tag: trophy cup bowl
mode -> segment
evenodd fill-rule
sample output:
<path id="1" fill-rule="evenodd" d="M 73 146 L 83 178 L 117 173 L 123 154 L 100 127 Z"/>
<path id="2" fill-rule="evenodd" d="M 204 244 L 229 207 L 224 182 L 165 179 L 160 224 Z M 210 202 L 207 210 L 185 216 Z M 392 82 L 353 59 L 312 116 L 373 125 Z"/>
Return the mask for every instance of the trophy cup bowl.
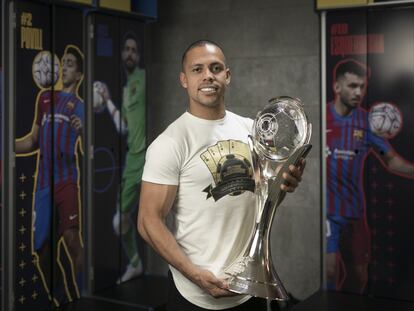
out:
<path id="1" fill-rule="evenodd" d="M 300 100 L 295 98 L 285 96 L 272 98 L 262 111 L 259 111 L 254 121 L 252 135 L 248 139 L 254 172 L 255 186 L 255 194 L 256 222 L 250 239 L 241 255 L 223 271 L 228 278 L 229 288 L 232 292 L 270 299 L 284 301 L 290 299 L 274 268 L 270 252 L 270 231 L 275 213 L 286 192 L 279 189 L 284 180 L 282 176 L 284 172 L 288 172 L 291 164 L 296 165 L 300 159 L 305 157 L 311 149 L 309 142 L 311 134 L 311 125 L 308 121 Z"/>

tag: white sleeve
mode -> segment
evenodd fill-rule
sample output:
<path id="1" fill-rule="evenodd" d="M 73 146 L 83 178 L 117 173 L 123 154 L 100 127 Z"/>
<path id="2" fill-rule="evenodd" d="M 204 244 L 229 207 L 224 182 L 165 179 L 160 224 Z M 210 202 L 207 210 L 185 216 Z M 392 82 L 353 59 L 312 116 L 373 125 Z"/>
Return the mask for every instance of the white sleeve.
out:
<path id="1" fill-rule="evenodd" d="M 148 148 L 146 155 L 146 159 L 143 173 L 142 180 L 153 183 L 171 185 L 178 185 L 181 166 L 182 153 L 174 140 L 165 134 L 160 134 Z"/>
<path id="2" fill-rule="evenodd" d="M 119 111 L 111 100 L 112 99 L 108 99 L 107 102 L 107 108 L 110 115 L 118 132 L 124 135 L 126 134 L 128 130 L 127 125 L 123 118 L 121 118 L 120 113 Z"/>
<path id="3" fill-rule="evenodd" d="M 246 126 L 250 134 L 253 135 L 253 128 L 254 120 L 250 118 L 246 118 Z"/>

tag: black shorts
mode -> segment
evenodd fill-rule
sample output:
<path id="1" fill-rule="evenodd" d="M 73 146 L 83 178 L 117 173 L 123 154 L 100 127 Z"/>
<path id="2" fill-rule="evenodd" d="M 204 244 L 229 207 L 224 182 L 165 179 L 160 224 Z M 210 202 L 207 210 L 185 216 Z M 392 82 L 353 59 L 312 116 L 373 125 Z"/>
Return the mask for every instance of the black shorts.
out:
<path id="1" fill-rule="evenodd" d="M 208 310 L 195 305 L 191 303 L 182 296 L 177 289 L 175 285 L 170 271 L 168 274 L 169 281 L 169 285 L 167 306 L 166 311 L 201 311 Z M 262 311 L 267 311 L 267 301 L 264 299 L 253 297 L 252 298 L 240 305 L 232 308 L 222 310 L 226 311 Z"/>

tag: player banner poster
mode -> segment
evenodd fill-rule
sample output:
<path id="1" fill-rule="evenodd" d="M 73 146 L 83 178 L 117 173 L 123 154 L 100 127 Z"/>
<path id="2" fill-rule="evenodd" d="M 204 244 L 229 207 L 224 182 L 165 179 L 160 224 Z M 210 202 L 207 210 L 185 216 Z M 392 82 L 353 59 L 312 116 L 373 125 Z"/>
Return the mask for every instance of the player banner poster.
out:
<path id="1" fill-rule="evenodd" d="M 414 120 L 414 91 L 412 87 L 414 80 L 414 10 L 379 10 L 328 12 L 326 22 L 326 99 L 326 194 L 326 277 L 328 289 L 398 299 L 411 300 L 414 287 L 414 271 L 410 268 L 414 258 L 414 246 L 411 240 L 412 219 L 414 211 L 411 207 L 414 196 L 414 150 L 411 146 L 414 136 L 414 129 L 411 125 Z"/>
<path id="2" fill-rule="evenodd" d="M 15 298 L 16 310 L 50 309 L 80 297 L 82 282 L 83 261 L 81 179 L 83 143 L 84 108 L 82 86 L 83 79 L 82 24 L 82 11 L 51 6 L 43 4 L 19 1 L 16 5 L 17 26 L 16 79 L 17 90 L 15 107 L 16 117 L 15 149 L 16 153 L 16 217 L 16 278 Z M 56 22 L 52 25 L 52 13 Z"/>
<path id="3" fill-rule="evenodd" d="M 38 166 L 39 157 L 37 148 L 31 144 L 28 148 L 18 145 L 31 135 L 36 113 L 37 102 L 43 87 L 49 90 L 54 64 L 50 53 L 51 41 L 50 7 L 46 5 L 23 2 L 18 2 L 16 6 L 16 19 L 17 23 L 16 40 L 16 91 L 15 114 L 16 162 L 15 177 L 16 227 L 18 231 L 16 235 L 15 302 L 16 310 L 27 310 L 35 308 L 48 309 L 50 304 L 48 297 L 50 289 L 45 290 L 45 284 L 50 283 L 52 270 L 50 266 L 40 272 L 38 268 L 38 258 L 35 254 L 34 237 L 34 189 L 39 171 Z M 43 200 L 45 205 L 50 206 L 51 202 L 51 195 L 44 195 Z M 51 256 L 43 256 L 45 265 L 51 263 Z M 50 160 L 52 154 L 50 150 L 41 156 Z M 42 63 L 47 70 L 46 75 L 37 69 L 41 67 Z M 51 134 L 45 133 L 44 141 L 50 141 Z M 47 212 L 44 217 L 50 217 L 51 212 Z M 45 233 L 51 232 L 49 227 Z M 40 214 L 38 219 L 44 218 Z M 40 78 L 35 80 L 35 75 Z M 32 72 L 35 67 L 36 73 Z"/>
<path id="4" fill-rule="evenodd" d="M 95 220 L 94 234 L 101 239 L 96 239 L 94 252 L 103 256 L 95 255 L 95 290 L 138 277 L 143 273 L 145 249 L 136 229 L 136 222 L 139 199 L 140 184 L 145 157 L 146 141 L 146 95 L 143 24 L 137 22 L 106 15 L 95 15 L 95 40 L 93 100 L 94 122 L 94 199 L 95 213 L 101 216 Z M 113 250 L 108 258 L 107 251 L 109 244 Z"/>
<path id="5" fill-rule="evenodd" d="M 121 273 L 121 281 L 125 281 L 142 274 L 146 265 L 146 244 L 137 233 L 137 218 L 141 180 L 145 161 L 146 141 L 146 96 L 145 41 L 144 34 L 145 24 L 131 19 L 119 18 L 120 55 L 121 69 L 120 81 L 122 88 L 122 96 L 121 117 L 127 127 L 127 131 L 121 143 L 122 159 L 123 163 L 122 180 L 120 192 L 120 228 L 125 231 L 132 226 L 134 234 L 121 237 L 123 245 L 134 243 L 132 248 L 123 246 Z M 130 220 L 128 225 L 123 224 L 126 217 Z"/>
<path id="6" fill-rule="evenodd" d="M 99 238 L 95 239 L 94 248 L 94 276 L 94 287 L 96 291 L 113 286 L 120 275 L 122 245 L 113 229 L 113 220 L 119 200 L 118 193 L 121 182 L 122 165 L 121 160 L 121 142 L 123 138 L 122 131 L 118 131 L 121 119 L 120 112 L 115 116 L 116 112 L 115 108 L 120 106 L 122 96 L 120 78 L 120 40 L 118 36 L 119 28 L 119 22 L 117 17 L 105 15 L 95 14 L 94 18 L 95 32 L 93 45 L 94 49 L 94 70 L 93 77 L 94 81 L 93 92 L 94 105 L 93 109 L 94 129 L 94 187 L 93 191 L 94 201 L 94 215 L 100 215 L 93 220 L 94 235 Z M 107 109 L 108 101 L 113 104 L 113 114 Z M 108 96 L 104 98 L 102 91 L 104 87 L 108 90 Z"/>

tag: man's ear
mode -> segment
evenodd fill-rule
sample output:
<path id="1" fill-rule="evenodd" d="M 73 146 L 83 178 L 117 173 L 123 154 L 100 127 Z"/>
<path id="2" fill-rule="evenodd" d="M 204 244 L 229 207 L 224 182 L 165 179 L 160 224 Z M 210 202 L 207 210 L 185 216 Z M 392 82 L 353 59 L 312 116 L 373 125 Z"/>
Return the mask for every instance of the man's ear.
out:
<path id="1" fill-rule="evenodd" d="M 229 85 L 231 81 L 231 73 L 229 68 L 227 68 L 226 71 L 226 84 Z"/>
<path id="2" fill-rule="evenodd" d="M 336 82 L 338 81 L 334 82 L 333 87 L 334 93 L 337 94 L 340 92 L 340 86 L 338 82 Z"/>
<path id="3" fill-rule="evenodd" d="M 183 88 L 187 88 L 188 84 L 187 83 L 187 79 L 185 73 L 181 72 L 180 73 L 180 82 Z"/>

